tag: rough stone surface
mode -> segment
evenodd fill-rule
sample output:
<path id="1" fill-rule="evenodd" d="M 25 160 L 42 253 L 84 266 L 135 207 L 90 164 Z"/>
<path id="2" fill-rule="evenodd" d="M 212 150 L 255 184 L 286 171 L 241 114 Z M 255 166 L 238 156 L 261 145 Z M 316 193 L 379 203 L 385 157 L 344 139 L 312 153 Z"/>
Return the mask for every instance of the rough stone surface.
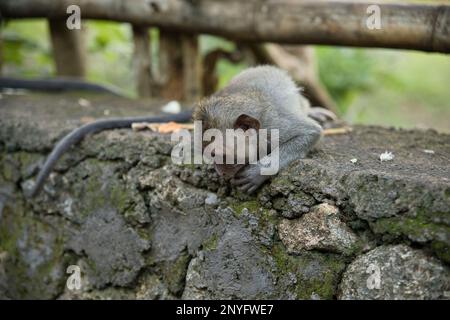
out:
<path id="1" fill-rule="evenodd" d="M 126 226 L 122 217 L 118 215 L 115 209 L 106 208 L 102 208 L 97 211 L 91 213 L 81 228 L 80 232 L 69 241 L 68 248 L 73 250 L 79 255 L 86 254 L 88 258 L 92 261 L 93 265 L 87 272 L 96 274 L 89 277 L 95 279 L 94 285 L 100 287 L 110 284 L 117 286 L 122 286 L 127 285 L 134 280 L 137 274 L 144 265 L 144 260 L 142 256 L 143 251 L 149 249 L 149 243 L 138 236 L 136 231 Z"/>
<path id="2" fill-rule="evenodd" d="M 157 110 L 146 103 L 99 96 L 40 95 L 4 96 L 0 100 L 0 298 L 89 299 L 271 298 L 276 299 L 394 298 L 439 298 L 446 297 L 450 243 L 450 136 L 433 132 L 397 130 L 374 127 L 358 127 L 350 134 L 326 137 L 309 158 L 297 161 L 269 182 L 254 196 L 244 195 L 223 181 L 210 166 L 196 165 L 175 166 L 170 159 L 172 144 L 169 136 L 146 131 L 116 130 L 92 135 L 68 152 L 58 163 L 40 195 L 35 200 L 24 197 L 50 149 L 59 138 L 91 117 L 140 115 Z M 365 289 L 367 264 L 371 261 L 379 262 L 384 286 L 374 293 Z M 68 276 L 66 270 L 69 265 L 78 265 L 82 272 L 81 289 L 72 291 L 65 286 Z M 393 152 L 396 157 L 391 162 L 379 162 L 379 155 L 386 150 Z M 79 97 L 92 101 L 90 106 L 79 106 Z M 425 153 L 424 149 L 434 150 L 435 154 Z M 356 165 L 349 160 L 353 158 L 358 158 Z"/>
<path id="3" fill-rule="evenodd" d="M 300 253 L 304 250 L 314 250 L 327 251 L 346 254 L 352 253 L 357 247 L 358 240 L 354 233 L 339 218 L 337 208 L 331 205 L 325 203 L 312 208 L 310 212 L 297 219 L 293 220 L 283 219 L 278 226 L 279 235 L 288 252 L 293 253 Z"/>
<path id="4" fill-rule="evenodd" d="M 345 272 L 341 284 L 339 299 L 439 299 L 450 298 L 450 283 L 449 270 L 433 257 L 428 256 L 419 250 L 415 250 L 405 245 L 397 245 L 393 246 L 381 246 L 359 257 L 353 262 L 349 266 Z"/>

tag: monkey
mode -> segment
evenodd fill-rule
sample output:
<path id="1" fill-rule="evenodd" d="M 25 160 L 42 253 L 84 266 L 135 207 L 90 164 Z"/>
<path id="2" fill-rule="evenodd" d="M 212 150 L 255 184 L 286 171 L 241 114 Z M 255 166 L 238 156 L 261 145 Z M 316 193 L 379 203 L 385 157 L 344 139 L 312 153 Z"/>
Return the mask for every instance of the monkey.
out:
<path id="1" fill-rule="evenodd" d="M 279 166 L 281 170 L 297 159 L 304 158 L 320 139 L 323 130 L 317 121 L 313 120 L 314 116 L 320 115 L 329 116 L 328 112 L 324 113 L 321 109 L 315 110 L 310 105 L 308 100 L 302 96 L 299 89 L 287 72 L 273 66 L 260 66 L 247 69 L 232 79 L 228 85 L 216 93 L 200 102 L 194 111 L 193 120 L 202 121 L 204 130 L 212 128 L 220 130 L 225 137 L 225 129 L 240 129 L 245 130 L 254 129 L 257 133 L 258 129 L 278 129 L 279 135 Z M 215 168 L 219 175 L 232 178 L 230 182 L 243 192 L 250 194 L 256 191 L 270 176 L 261 174 L 264 159 L 260 159 L 256 164 L 222 164 L 214 163 Z M 225 153 L 229 151 L 226 147 L 219 151 Z M 226 154 L 214 155 L 225 158 Z"/>
<path id="2" fill-rule="evenodd" d="M 140 122 L 158 123 L 173 121 L 183 123 L 193 120 L 202 121 L 204 129 L 215 128 L 223 132 L 227 129 L 257 130 L 262 129 L 279 129 L 279 137 L 280 170 L 284 168 L 297 159 L 304 158 L 320 139 L 323 130 L 319 122 L 325 119 L 335 119 L 335 114 L 323 108 L 312 108 L 306 98 L 301 95 L 300 90 L 289 75 L 285 71 L 269 65 L 250 68 L 243 71 L 232 79 L 228 85 L 211 96 L 203 99 L 196 105 L 194 109 L 171 115 L 97 120 L 76 129 L 59 141 L 47 158 L 30 193 L 30 197 L 35 197 L 40 191 L 57 160 L 73 145 L 82 140 L 86 135 L 109 129 L 130 128 L 133 123 Z M 215 169 L 219 175 L 230 178 L 230 182 L 242 191 L 252 195 L 270 176 L 260 174 L 261 162 L 255 164 L 214 164 Z"/>
<path id="3" fill-rule="evenodd" d="M 97 84 L 87 82 L 80 80 L 68 78 L 39 79 L 19 79 L 7 77 L 0 77 L 0 89 L 23 89 L 35 91 L 56 92 L 79 91 L 86 91 L 111 94 L 115 96 L 123 96 L 118 89 Z"/>

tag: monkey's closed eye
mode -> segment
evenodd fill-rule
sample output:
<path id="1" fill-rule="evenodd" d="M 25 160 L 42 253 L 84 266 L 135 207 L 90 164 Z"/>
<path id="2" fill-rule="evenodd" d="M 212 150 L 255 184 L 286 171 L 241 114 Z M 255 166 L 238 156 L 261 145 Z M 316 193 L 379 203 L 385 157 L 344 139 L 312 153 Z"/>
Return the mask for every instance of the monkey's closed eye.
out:
<path id="1" fill-rule="evenodd" d="M 244 114 L 241 114 L 236 120 L 234 125 L 234 129 L 238 129 L 239 128 L 245 131 L 249 130 L 247 129 L 252 129 L 259 130 L 260 126 L 260 122 L 256 119 L 248 115 Z"/>

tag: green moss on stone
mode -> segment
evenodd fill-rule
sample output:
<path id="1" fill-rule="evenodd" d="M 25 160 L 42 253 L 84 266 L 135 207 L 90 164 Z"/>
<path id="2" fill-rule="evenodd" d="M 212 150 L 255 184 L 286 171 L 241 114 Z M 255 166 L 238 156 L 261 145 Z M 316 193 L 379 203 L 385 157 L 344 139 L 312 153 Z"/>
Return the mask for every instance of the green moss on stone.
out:
<path id="1" fill-rule="evenodd" d="M 248 209 L 250 213 L 251 212 L 256 213 L 260 207 L 257 201 L 255 200 L 251 200 L 247 201 L 241 202 L 236 202 L 232 203 L 229 205 L 230 207 L 234 212 L 236 217 L 240 217 L 241 214 L 244 209 Z"/>
<path id="2" fill-rule="evenodd" d="M 277 267 L 277 275 L 279 278 L 285 276 L 289 273 L 295 274 L 297 281 L 294 290 L 298 299 L 311 299 L 314 295 L 318 295 L 322 299 L 331 299 L 335 297 L 338 283 L 341 274 L 345 268 L 345 261 L 341 256 L 333 254 L 317 253 L 307 253 L 297 256 L 292 256 L 287 253 L 282 245 L 278 243 L 273 246 L 270 253 L 274 260 Z M 311 276 L 311 272 L 316 274 Z"/>
<path id="3" fill-rule="evenodd" d="M 117 166 L 114 162 L 106 161 L 101 161 L 94 159 L 88 159 L 81 165 L 73 169 L 66 177 L 74 183 L 71 186 L 71 192 L 75 198 L 82 200 L 78 202 L 79 210 L 82 217 L 86 217 L 94 211 L 102 207 L 112 207 L 118 210 L 122 215 L 131 204 L 132 196 L 123 181 L 115 173 L 110 176 L 106 174 L 110 170 L 112 173 Z M 87 175 L 88 179 L 84 179 L 83 175 Z"/>
<path id="4" fill-rule="evenodd" d="M 20 172 L 19 163 L 15 161 L 13 157 L 9 156 L 10 157 L 6 156 L 2 158 L 2 165 L 1 169 L 2 171 L 2 175 L 5 180 L 10 182 L 14 182 L 14 183 L 18 181 L 20 177 Z"/>
<path id="5" fill-rule="evenodd" d="M 433 241 L 431 245 L 431 247 L 437 256 L 443 261 L 450 264 L 450 246 L 447 244 L 443 242 L 437 241 Z"/>
<path id="6" fill-rule="evenodd" d="M 172 263 L 167 263 L 164 273 L 164 278 L 168 288 L 171 293 L 177 296 L 180 296 L 184 288 L 187 269 L 190 261 L 192 257 L 185 251 Z"/>
<path id="7" fill-rule="evenodd" d="M 55 229 L 32 216 L 25 213 L 23 202 L 19 200 L 13 204 L 7 204 L 4 208 L 2 214 L 2 222 L 0 225 L 0 252 L 8 253 L 3 266 L 7 275 L 8 287 L 8 296 L 12 298 L 21 299 L 47 299 L 54 298 L 62 289 L 64 280 L 57 271 L 63 264 L 63 239 L 54 233 Z M 52 243 L 41 243 L 46 239 Z M 35 254 L 41 254 L 42 256 L 38 258 Z M 50 254 L 46 251 L 50 249 Z M 45 255 L 42 253 L 45 249 Z"/>
<path id="8" fill-rule="evenodd" d="M 398 236 L 404 235 L 410 238 L 411 240 L 419 242 L 424 242 L 432 240 L 436 235 L 441 233 L 446 234 L 450 234 L 450 227 L 439 224 L 432 223 L 427 219 L 422 216 L 418 216 L 414 218 L 405 217 L 382 218 L 371 224 L 374 232 L 380 234 L 386 233 L 391 235 Z"/>
<path id="9" fill-rule="evenodd" d="M 288 272 L 293 270 L 293 266 L 295 265 L 295 260 L 292 256 L 288 255 L 286 251 L 283 246 L 279 243 L 276 243 L 273 247 L 270 253 L 274 260 L 276 264 L 278 271 L 279 274 L 284 274 Z"/>
<path id="10" fill-rule="evenodd" d="M 322 269 L 319 276 L 314 277 L 310 277 L 306 274 L 302 274 L 297 285 L 297 298 L 302 299 L 310 299 L 317 295 L 321 299 L 333 299 L 336 295 L 337 288 L 341 273 L 344 271 L 346 265 L 343 258 L 339 255 L 331 254 L 314 253 L 309 257 L 305 258 L 303 262 L 304 268 L 306 268 L 305 264 L 308 264 L 310 269 L 312 264 L 314 266 L 318 263 Z"/>
<path id="11" fill-rule="evenodd" d="M 212 251 L 217 249 L 218 240 L 218 236 L 217 234 L 213 234 L 211 237 L 206 240 L 203 244 L 203 249 L 206 250 Z"/>

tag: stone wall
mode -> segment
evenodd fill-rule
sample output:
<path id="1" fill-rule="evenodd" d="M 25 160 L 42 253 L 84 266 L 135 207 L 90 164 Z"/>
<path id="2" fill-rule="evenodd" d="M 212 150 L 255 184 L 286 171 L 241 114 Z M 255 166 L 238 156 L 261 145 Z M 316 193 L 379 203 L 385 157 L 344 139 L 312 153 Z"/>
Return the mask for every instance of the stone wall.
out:
<path id="1" fill-rule="evenodd" d="M 141 114 L 145 112 L 140 106 L 129 107 L 126 101 L 113 102 L 89 96 L 92 106 L 80 106 L 76 97 L 42 96 L 4 96 L 0 102 L 0 298 L 70 299 L 74 298 L 201 299 L 221 298 L 272 299 L 448 299 L 450 295 L 449 271 L 450 219 L 450 136 L 430 131 L 412 131 L 385 129 L 376 127 L 358 127 L 350 134 L 326 137 L 308 159 L 297 161 L 269 182 L 254 197 L 246 196 L 233 189 L 206 165 L 172 165 L 170 137 L 146 131 L 116 130 L 97 134 L 86 139 L 60 161 L 41 194 L 35 200 L 24 197 L 40 165 L 57 139 L 82 122 L 86 116 Z M 78 265 L 83 273 L 81 290 L 69 290 L 66 286 L 68 265 Z M 386 150 L 393 151 L 395 159 L 381 163 L 378 156 Z"/>

